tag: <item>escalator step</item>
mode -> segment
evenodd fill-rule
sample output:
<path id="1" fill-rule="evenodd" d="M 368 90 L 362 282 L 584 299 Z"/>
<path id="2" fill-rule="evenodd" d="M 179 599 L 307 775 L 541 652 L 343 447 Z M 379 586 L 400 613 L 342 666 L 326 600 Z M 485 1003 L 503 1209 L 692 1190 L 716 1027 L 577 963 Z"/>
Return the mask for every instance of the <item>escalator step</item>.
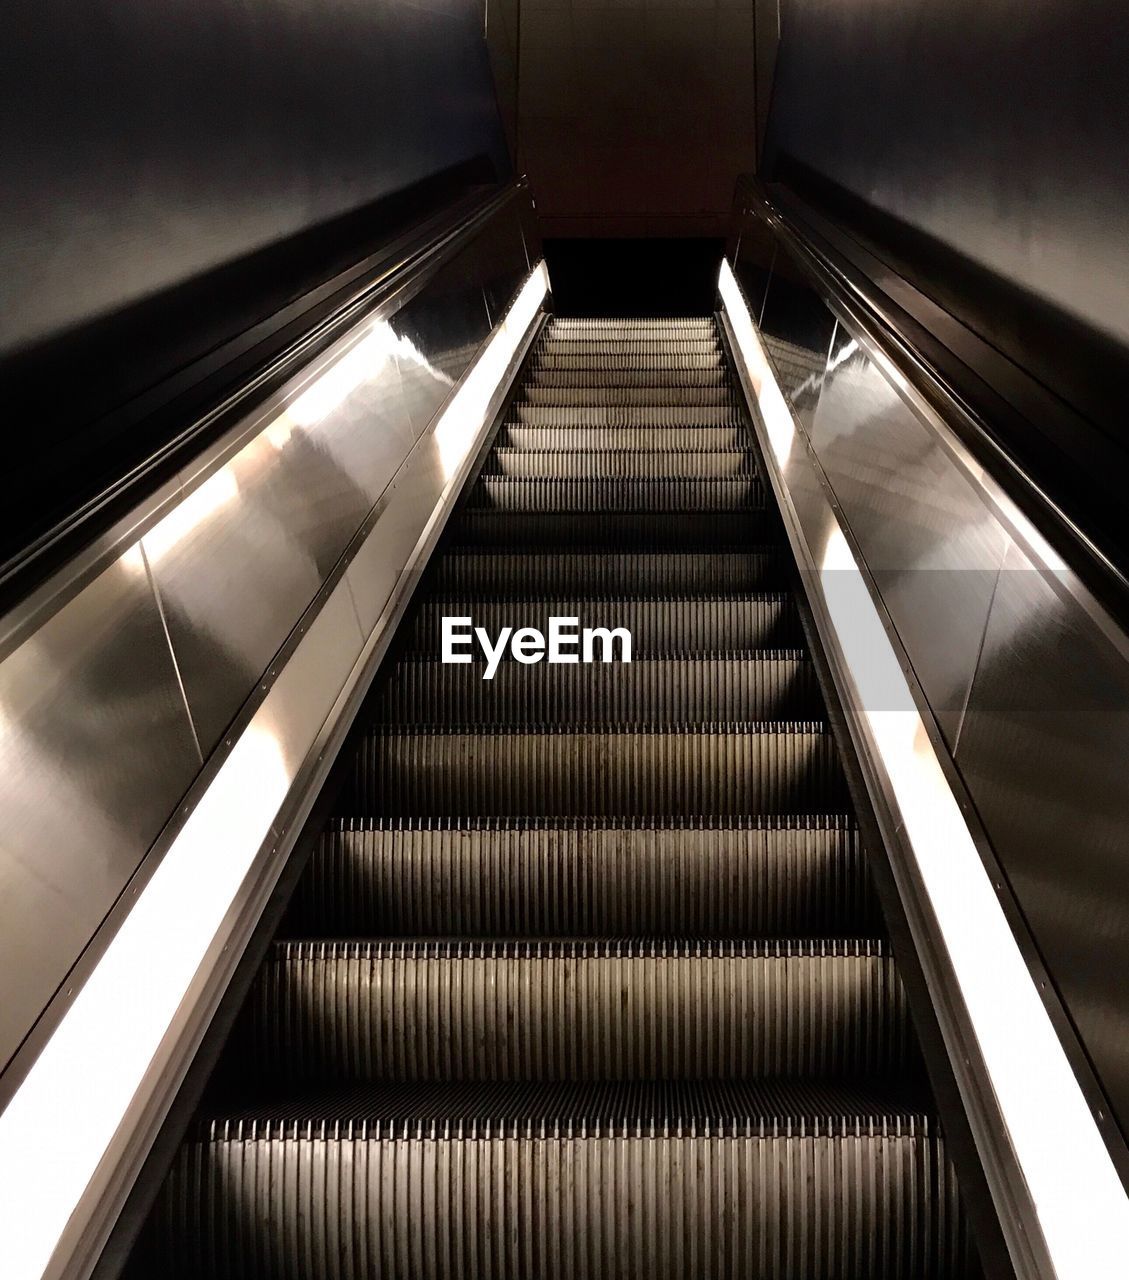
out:
<path id="1" fill-rule="evenodd" d="M 524 387 L 520 399 L 522 403 L 537 405 L 568 406 L 651 406 L 716 405 L 737 406 L 736 394 L 723 384 L 708 386 L 667 386 L 605 387 L 588 385 L 580 387 L 558 387 L 536 385 Z"/>
<path id="2" fill-rule="evenodd" d="M 640 475 L 588 479 L 528 478 L 484 475 L 472 486 L 466 510 L 486 509 L 498 512 L 518 512 L 536 515 L 564 512 L 585 516 L 587 522 L 646 512 L 652 525 L 656 522 L 654 513 L 678 513 L 703 515 L 765 509 L 765 490 L 757 476 L 734 478 L 669 478 Z"/>
<path id="3" fill-rule="evenodd" d="M 653 511 L 599 512 L 471 509 L 461 511 L 448 526 L 451 545 L 472 546 L 510 550 L 518 546 L 536 550 L 597 550 L 605 552 L 710 551 L 720 547 L 762 546 L 771 530 L 764 510 L 732 511 L 664 511 L 658 519 Z"/>
<path id="4" fill-rule="evenodd" d="M 684 479 L 720 479 L 757 475 L 756 462 L 746 449 L 682 451 L 634 450 L 584 452 L 579 450 L 550 452 L 501 447 L 493 449 L 481 474 L 528 478 L 603 479 L 609 478 Z"/>
<path id="5" fill-rule="evenodd" d="M 570 732 L 535 729 L 518 733 L 488 726 L 401 728 L 369 731 L 359 742 L 345 812 L 359 816 L 521 816 L 534 815 L 607 817 L 833 813 L 842 812 L 848 801 L 832 738 L 820 724 L 771 722 L 766 725 L 606 727 Z"/>
<path id="6" fill-rule="evenodd" d="M 594 381 L 605 372 L 620 370 L 627 371 L 724 370 L 721 354 L 714 350 L 690 354 L 629 354 L 625 353 L 607 354 L 562 354 L 555 352 L 538 352 L 533 358 L 532 367 L 534 371 L 559 370 L 584 370 Z"/>
<path id="7" fill-rule="evenodd" d="M 793 601 L 783 593 L 741 597 L 711 596 L 687 598 L 669 594 L 660 599 L 599 597 L 530 597 L 495 600 L 477 598 L 471 603 L 447 597 L 421 599 L 413 620 L 407 624 L 406 652 L 415 655 L 439 655 L 442 617 L 470 616 L 494 638 L 504 626 L 536 625 L 546 632 L 549 617 L 579 617 L 581 626 L 624 627 L 632 633 L 634 656 L 681 656 L 761 649 L 798 648 L 802 643 L 802 633 Z"/>
<path id="8" fill-rule="evenodd" d="M 500 823 L 341 823 L 321 836 L 292 901 L 284 937 L 437 936 L 489 937 L 686 935 L 700 937 L 828 937 L 873 931 L 878 921 L 857 831 L 850 820 L 836 816 L 689 827 L 504 821 Z"/>
<path id="9" fill-rule="evenodd" d="M 586 1109 L 576 1086 L 542 1086 L 556 1096 L 542 1101 L 520 1086 L 470 1086 L 411 1089 L 400 1107 L 384 1093 L 344 1095 L 337 1109 L 369 1111 L 374 1117 L 286 1121 L 267 1117 L 223 1123 L 183 1146 L 160 1198 L 147 1241 L 165 1276 L 250 1280 L 408 1276 L 452 1280 L 642 1280 L 839 1277 L 849 1280 L 946 1280 L 969 1273 L 968 1247 L 955 1179 L 928 1118 L 918 1111 L 884 1109 L 874 1091 L 687 1086 L 684 1105 L 674 1082 L 649 1099 L 647 1086 L 603 1087 Z M 528 1110 L 556 1113 L 553 1120 L 520 1121 Z M 798 1114 L 781 1113 L 780 1101 L 792 1102 Z M 403 1118 L 425 1110 L 427 1121 Z M 455 1098 L 463 1114 L 451 1119 Z"/>
<path id="10" fill-rule="evenodd" d="M 681 597 L 689 593 L 705 596 L 711 593 L 735 594 L 766 590 L 781 584 L 787 570 L 782 552 L 776 547 L 751 547 L 747 550 L 712 550 L 696 553 L 682 551 L 662 552 L 552 551 L 515 545 L 503 551 L 448 550 L 437 558 L 428 580 L 433 591 L 459 597 L 547 597 L 549 593 L 570 593 L 597 598 L 614 598 L 628 595 Z"/>
<path id="11" fill-rule="evenodd" d="M 712 1079 L 889 1075 L 906 1069 L 909 1043 L 905 1000 L 894 964 L 880 941 L 780 941 L 636 940 L 441 941 L 325 941 L 276 943 L 259 972 L 236 1042 L 263 1077 L 283 1083 L 388 1081 Z"/>
<path id="12" fill-rule="evenodd" d="M 575 727 L 642 720 L 655 724 L 714 723 L 728 716 L 741 721 L 798 720 L 821 713 L 821 699 L 810 662 L 800 653 L 762 653 L 706 658 L 645 658 L 627 665 L 598 663 L 563 666 L 502 661 L 491 680 L 485 679 L 485 661 L 450 665 L 433 658 L 399 662 L 372 707 L 372 722 L 391 725 L 432 724 L 491 725 L 519 729 L 529 725 Z"/>
<path id="13" fill-rule="evenodd" d="M 710 317 L 666 317 L 644 318 L 622 317 L 606 318 L 568 317 L 552 317 L 548 323 L 548 331 L 555 334 L 621 331 L 626 333 L 668 330 L 676 334 L 695 332 L 709 334 L 716 334 L 715 322 Z"/>
<path id="14" fill-rule="evenodd" d="M 591 426 L 686 427 L 699 426 L 741 426 L 745 424 L 744 412 L 734 404 L 710 405 L 599 405 L 561 406 L 518 402 L 511 410 L 514 420 L 527 425 L 552 427 Z"/>
<path id="15" fill-rule="evenodd" d="M 539 452 L 586 451 L 705 451 L 738 449 L 747 443 L 747 428 L 738 426 L 722 427 L 539 427 L 508 421 L 500 430 L 496 443 L 498 447 Z"/>
<path id="16" fill-rule="evenodd" d="M 305 1133 L 325 1139 L 351 1132 L 373 1135 L 483 1138 L 500 1131 L 533 1138 L 558 1139 L 586 1133 L 591 1137 L 687 1137 L 702 1134 L 736 1137 L 861 1136 L 877 1132 L 929 1134 L 934 1126 L 922 1109 L 921 1075 L 891 1078 L 823 1079 L 655 1079 L 620 1081 L 490 1081 L 392 1082 L 277 1089 L 249 1105 L 234 1099 L 217 1106 L 216 1117 L 197 1126 L 197 1137 L 207 1140 L 256 1136 L 284 1141 Z"/>
<path id="17" fill-rule="evenodd" d="M 715 335 L 695 334 L 671 339 L 647 335 L 620 336 L 609 334 L 589 337 L 547 335 L 538 345 L 537 353 L 544 356 L 581 355 L 585 356 L 624 355 L 633 357 L 653 355 L 670 356 L 706 354 L 720 356 L 720 344 Z"/>
<path id="18" fill-rule="evenodd" d="M 525 387 L 566 388 L 636 388 L 729 387 L 727 371 L 721 366 L 713 368 L 671 368 L 658 366 L 643 369 L 632 367 L 605 370 L 597 376 L 590 371 L 547 368 L 531 368 L 525 383 Z"/>

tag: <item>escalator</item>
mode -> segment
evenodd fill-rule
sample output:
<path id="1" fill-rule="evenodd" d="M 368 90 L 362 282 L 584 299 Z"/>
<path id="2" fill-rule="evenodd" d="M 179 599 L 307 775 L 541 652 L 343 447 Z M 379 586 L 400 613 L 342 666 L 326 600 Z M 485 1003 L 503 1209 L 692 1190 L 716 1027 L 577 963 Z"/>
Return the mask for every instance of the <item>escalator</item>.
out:
<path id="1" fill-rule="evenodd" d="M 130 1261 L 129 1275 L 197 1277 L 828 1277 L 919 1280 L 980 1274 L 887 938 L 791 586 L 788 555 L 743 406 L 713 320 L 553 320 L 543 329 L 494 444 L 449 526 L 368 701 L 340 794 Z M 441 618 L 468 617 L 494 636 L 505 626 L 547 629 L 551 616 L 632 633 L 631 662 L 525 663 L 506 656 L 490 680 L 480 651 L 471 663 L 440 662 Z"/>

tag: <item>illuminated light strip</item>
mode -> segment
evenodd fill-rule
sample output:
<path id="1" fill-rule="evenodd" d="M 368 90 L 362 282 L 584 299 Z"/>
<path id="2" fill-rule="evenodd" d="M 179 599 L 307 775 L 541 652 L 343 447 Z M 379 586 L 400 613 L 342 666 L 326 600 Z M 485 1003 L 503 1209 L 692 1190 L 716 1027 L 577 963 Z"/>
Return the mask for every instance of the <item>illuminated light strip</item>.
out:
<path id="1" fill-rule="evenodd" d="M 847 539 L 837 521 L 818 563 L 820 587 L 849 676 L 859 694 L 871 745 L 883 765 L 971 1022 L 1020 1171 L 1025 1179 L 1055 1273 L 1062 1280 L 1092 1280 L 1125 1275 L 1129 1265 L 1129 1200 L 1011 929 L 913 700 L 911 690 Z M 780 390 L 728 262 L 722 262 L 718 288 L 766 427 L 772 452 L 784 474 L 799 439 L 796 424 Z"/>
<path id="2" fill-rule="evenodd" d="M 120 1131 L 180 1008 L 266 840 L 329 707 L 317 711 L 296 742 L 273 722 L 278 709 L 269 694 L 228 754 L 0 1118 L 0 1275 L 6 1280 L 35 1280 L 65 1263 L 52 1256 Z M 433 426 L 448 480 L 486 427 L 490 403 L 549 289 L 548 271 L 542 261 L 527 280 L 504 320 L 495 327 L 469 374 Z M 183 536 L 184 520 L 175 508 L 145 536 L 147 541 L 170 521 L 170 543 Z M 135 545 L 124 556 L 138 557 Z M 334 591 L 348 590 L 343 579 Z"/>

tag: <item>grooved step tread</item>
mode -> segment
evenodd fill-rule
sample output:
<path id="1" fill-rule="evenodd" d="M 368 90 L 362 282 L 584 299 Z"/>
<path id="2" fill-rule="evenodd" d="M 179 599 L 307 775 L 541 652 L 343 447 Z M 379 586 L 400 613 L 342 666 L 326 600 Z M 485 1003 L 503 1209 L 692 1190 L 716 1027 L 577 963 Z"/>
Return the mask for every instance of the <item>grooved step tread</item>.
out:
<path id="1" fill-rule="evenodd" d="M 627 336 L 640 335 L 653 335 L 660 332 L 668 332 L 676 336 L 716 336 L 715 322 L 709 317 L 663 318 L 646 319 L 645 318 L 551 318 L 546 327 L 546 332 L 553 336 L 581 336 L 596 337 L 606 334 Z"/>
<path id="2" fill-rule="evenodd" d="M 274 945 L 261 968 L 237 1033 L 260 1075 L 293 1080 L 505 1080 L 804 1077 L 893 1073 L 906 1067 L 909 1046 L 907 1013 L 895 967 L 879 941 L 764 942 L 669 939 L 590 940 L 488 941 L 453 940 L 284 942 Z"/>
<path id="3" fill-rule="evenodd" d="M 827 937 L 877 929 L 875 908 L 857 830 L 846 816 L 733 818 L 727 825 L 657 825 L 651 822 L 508 820 L 394 822 L 341 820 L 321 836 L 292 902 L 284 933 L 288 937 L 436 935 L 474 937 L 636 935 L 722 937 Z"/>
<path id="4" fill-rule="evenodd" d="M 631 481 L 641 477 L 650 480 L 685 479 L 726 479 L 759 475 L 756 462 L 747 451 L 739 448 L 677 451 L 663 450 L 534 451 L 510 447 L 498 447 L 493 450 L 482 471 L 482 476 L 586 480 L 621 479 Z"/>
<path id="5" fill-rule="evenodd" d="M 507 421 L 499 432 L 497 447 L 535 452 L 590 451 L 621 451 L 688 452 L 741 450 L 745 446 L 747 429 L 743 427 L 541 427 Z"/>
<path id="6" fill-rule="evenodd" d="M 689 479 L 628 475 L 611 478 L 522 478 L 486 474 L 480 477 L 469 494 L 466 512 L 485 509 L 503 512 L 523 512 L 538 516 L 560 512 L 585 514 L 593 521 L 605 519 L 614 499 L 615 516 L 675 512 L 698 516 L 714 513 L 764 510 L 766 494 L 759 477 Z"/>
<path id="7" fill-rule="evenodd" d="M 711 351 L 691 354 L 628 354 L 624 353 L 612 354 L 585 353 L 581 354 L 559 354 L 555 352 L 543 352 L 535 355 L 532 366 L 534 371 L 553 370 L 582 370 L 592 374 L 618 370 L 648 371 L 653 370 L 724 370 L 721 352 Z"/>
<path id="8" fill-rule="evenodd" d="M 749 720 L 795 720 L 821 712 L 822 704 L 812 665 L 802 653 L 765 653 L 724 656 L 642 657 L 627 664 L 595 662 L 560 667 L 543 662 L 531 666 L 504 659 L 489 680 L 485 660 L 451 665 L 434 658 L 406 659 L 398 663 L 373 706 L 372 720 L 387 724 L 449 723 L 574 728 L 615 720 L 625 723 L 638 719 L 659 723 L 714 722 L 727 715 Z"/>
<path id="9" fill-rule="evenodd" d="M 792 598 L 782 593 L 733 596 L 681 596 L 672 594 L 659 599 L 626 597 L 621 595 L 555 596 L 521 595 L 497 599 L 477 592 L 473 597 L 444 596 L 421 599 L 411 622 L 407 624 L 406 653 L 435 655 L 440 653 L 442 618 L 471 617 L 474 624 L 496 638 L 504 627 L 536 626 L 547 633 L 550 617 L 578 618 L 580 627 L 626 628 L 632 635 L 633 655 L 669 657 L 802 648 L 804 640 Z"/>
<path id="10" fill-rule="evenodd" d="M 563 406 L 519 403 L 510 409 L 514 419 L 523 424 L 549 426 L 642 426 L 647 427 L 740 426 L 745 424 L 744 411 L 737 404 L 707 405 L 591 405 Z"/>
<path id="11" fill-rule="evenodd" d="M 607 596 L 631 597 L 746 592 L 769 589 L 781 583 L 788 563 L 778 547 L 751 546 L 746 549 L 714 549 L 697 552 L 678 550 L 664 552 L 592 550 L 550 551 L 531 546 L 488 551 L 450 548 L 437 557 L 427 579 L 433 591 L 470 596 L 520 598 L 567 592 L 599 598 Z"/>
<path id="12" fill-rule="evenodd" d="M 521 732 L 481 724 L 461 730 L 452 726 L 399 727 L 369 732 L 359 741 L 351 790 L 344 798 L 349 813 L 388 815 L 603 816 L 841 812 L 847 799 L 833 740 L 820 723 L 772 724 L 594 727 L 574 732 L 530 725 Z"/>
<path id="13" fill-rule="evenodd" d="M 712 551 L 720 547 L 739 547 L 744 543 L 752 550 L 762 546 L 770 526 L 764 506 L 752 506 L 745 510 L 682 510 L 672 509 L 623 511 L 541 510 L 513 510 L 484 507 L 466 507 L 448 525 L 451 545 L 510 549 L 517 546 L 543 550 L 597 550 L 610 552 L 665 551 Z M 531 500 L 533 494 L 510 493 L 509 501 Z"/>
<path id="14" fill-rule="evenodd" d="M 351 1131 L 396 1137 L 418 1133 L 444 1137 L 513 1133 L 540 1136 L 766 1136 L 841 1137 L 931 1134 L 935 1123 L 925 1109 L 922 1084 L 916 1079 L 860 1079 L 856 1081 L 748 1080 L 531 1081 L 527 1082 L 411 1082 L 281 1090 L 243 1106 L 228 1106 L 199 1128 L 203 1140 L 246 1140 L 299 1137 L 334 1140 Z"/>
<path id="15" fill-rule="evenodd" d="M 659 388 L 728 387 L 730 382 L 724 367 L 688 368 L 672 368 L 657 366 L 650 368 L 611 368 L 598 372 L 581 369 L 545 367 L 531 367 L 525 383 L 525 387 L 564 388 Z"/>
<path id="16" fill-rule="evenodd" d="M 736 407 L 739 403 L 734 393 L 722 382 L 711 386 L 652 387 L 648 386 L 626 387 L 553 387 L 534 383 L 524 388 L 517 402 L 530 405 L 565 406 L 653 406 L 672 407 L 688 405 L 723 405 Z"/>
<path id="17" fill-rule="evenodd" d="M 568 337 L 551 335 L 543 339 L 538 349 L 539 355 L 587 355 L 622 354 L 632 356 L 659 355 L 689 355 L 701 353 L 721 354 L 717 337 L 689 335 L 672 338 L 602 335 L 598 337 Z"/>

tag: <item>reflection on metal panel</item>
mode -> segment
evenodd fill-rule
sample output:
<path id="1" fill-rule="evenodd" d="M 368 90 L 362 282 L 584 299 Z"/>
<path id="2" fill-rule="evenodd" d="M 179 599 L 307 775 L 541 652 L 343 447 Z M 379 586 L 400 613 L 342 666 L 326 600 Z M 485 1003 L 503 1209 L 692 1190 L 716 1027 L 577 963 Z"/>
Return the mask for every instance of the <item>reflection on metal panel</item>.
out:
<path id="1" fill-rule="evenodd" d="M 153 592 L 140 553 L 133 551 L 100 575 L 0 665 L 0 938 L 5 982 L 0 1007 L 0 1065 L 6 1062 L 122 889 L 201 765 Z"/>
<path id="2" fill-rule="evenodd" d="M 777 251 L 774 270 L 766 285 L 755 262 L 737 274 L 765 293 L 761 331 L 779 383 L 809 436 L 829 482 L 880 590 L 885 604 L 950 748 L 956 745 L 999 567 L 1009 544 L 1008 535 L 954 458 L 782 251 Z M 751 234 L 740 243 L 756 246 L 756 262 L 768 258 L 761 238 Z"/>
<path id="3" fill-rule="evenodd" d="M 385 320 L 366 324 L 267 414 L 265 428 L 146 537 L 145 543 L 203 752 L 214 746 L 306 607 L 333 568 L 407 450 L 413 434 L 403 402 L 396 356 L 399 341 Z"/>
<path id="4" fill-rule="evenodd" d="M 950 747 L 954 746 L 983 635 L 998 570 L 1008 543 L 1007 535 L 946 450 L 864 352 L 848 345 L 830 362 L 811 421 L 811 437 L 814 448 L 878 586 Z"/>
<path id="5" fill-rule="evenodd" d="M 483 252 L 484 257 L 483 270 L 484 293 L 490 324 L 497 324 L 504 315 L 529 268 L 524 262 L 524 254 L 516 261 L 512 249 L 513 242 L 521 240 L 520 212 L 518 206 L 510 206 L 484 235 Z"/>
<path id="6" fill-rule="evenodd" d="M 424 290 L 403 307 L 391 321 L 394 331 L 409 341 L 433 369 L 455 382 L 461 377 L 491 326 L 484 294 L 481 265 L 465 251 L 434 274 Z"/>
<path id="7" fill-rule="evenodd" d="M 1129 829 L 1129 664 L 1060 590 L 1060 583 L 1013 547 L 1001 573 L 956 758 L 1041 951 L 1104 1084 L 1122 1128 L 1129 1127 L 1129 1004 L 1124 977 L 1129 968 L 1129 846 L 1125 837 Z"/>

